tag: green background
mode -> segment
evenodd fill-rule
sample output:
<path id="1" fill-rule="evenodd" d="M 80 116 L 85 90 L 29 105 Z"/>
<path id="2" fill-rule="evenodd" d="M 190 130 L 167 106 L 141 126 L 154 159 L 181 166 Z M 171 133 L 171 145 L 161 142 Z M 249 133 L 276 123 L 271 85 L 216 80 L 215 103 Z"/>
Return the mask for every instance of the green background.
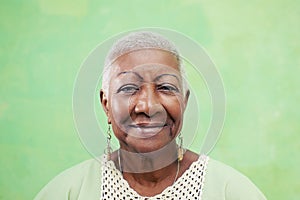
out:
<path id="1" fill-rule="evenodd" d="M 72 110 L 72 96 L 73 84 L 81 63 L 95 46 L 112 35 L 129 29 L 152 26 L 170 28 L 184 33 L 203 45 L 216 64 L 223 78 L 227 97 L 227 114 L 223 133 L 218 143 L 210 155 L 214 158 L 230 165 L 247 175 L 261 189 L 268 199 L 298 199 L 300 195 L 299 169 L 300 133 L 299 91 L 300 57 L 300 1 L 285 0 L 247 1 L 234 0 L 224 1 L 212 0 L 208 1 L 196 0 L 175 1 L 157 0 L 112 1 L 84 0 L 40 0 L 26 1 L 1 1 L 0 12 L 0 150 L 0 199 L 32 199 L 39 190 L 52 178 L 63 170 L 90 157 L 87 151 L 82 147 L 74 126 Z"/>

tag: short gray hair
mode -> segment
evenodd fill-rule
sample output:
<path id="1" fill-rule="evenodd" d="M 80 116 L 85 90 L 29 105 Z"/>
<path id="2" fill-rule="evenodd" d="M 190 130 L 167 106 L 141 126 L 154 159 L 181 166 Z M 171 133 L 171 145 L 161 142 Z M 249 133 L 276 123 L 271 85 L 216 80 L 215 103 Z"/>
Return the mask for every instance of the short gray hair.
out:
<path id="1" fill-rule="evenodd" d="M 182 64 L 181 58 L 177 49 L 175 45 L 170 41 L 161 35 L 153 32 L 147 31 L 140 31 L 138 32 L 132 32 L 118 40 L 113 44 L 107 55 L 105 59 L 104 67 L 102 77 L 102 88 L 104 92 L 108 93 L 108 87 L 110 76 L 110 69 L 113 63 L 121 56 L 130 52 L 131 52 L 143 49 L 157 49 L 167 51 L 174 55 L 178 62 L 178 66 L 181 74 L 184 74 L 181 64 Z M 185 83 L 182 84 L 185 85 Z"/>

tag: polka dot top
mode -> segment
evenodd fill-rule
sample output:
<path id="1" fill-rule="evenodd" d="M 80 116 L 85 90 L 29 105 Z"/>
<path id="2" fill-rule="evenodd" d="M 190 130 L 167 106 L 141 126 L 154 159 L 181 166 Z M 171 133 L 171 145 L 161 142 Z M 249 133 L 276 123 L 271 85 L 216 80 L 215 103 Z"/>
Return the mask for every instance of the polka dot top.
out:
<path id="1" fill-rule="evenodd" d="M 179 199 L 186 200 L 186 199 L 193 200 L 200 200 L 201 198 L 206 170 L 207 164 L 209 159 L 206 155 L 201 155 L 198 160 L 191 164 L 191 166 L 178 178 L 174 184 L 168 187 L 161 193 L 154 196 L 148 197 L 143 196 L 139 195 L 136 191 L 131 188 L 128 183 L 123 177 L 121 172 L 114 165 L 113 161 L 109 161 L 105 163 L 102 167 L 102 178 L 101 199 L 104 200 L 161 200 L 166 199 L 175 200 Z"/>

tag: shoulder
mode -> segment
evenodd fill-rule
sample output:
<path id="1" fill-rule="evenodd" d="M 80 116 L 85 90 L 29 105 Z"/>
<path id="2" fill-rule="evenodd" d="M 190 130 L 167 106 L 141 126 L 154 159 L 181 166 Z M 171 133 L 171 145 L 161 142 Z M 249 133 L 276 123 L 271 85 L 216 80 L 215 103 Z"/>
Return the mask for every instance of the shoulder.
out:
<path id="1" fill-rule="evenodd" d="M 74 166 L 64 171 L 52 179 L 38 194 L 35 198 L 35 200 L 59 199 L 79 199 L 84 196 L 89 192 L 98 189 L 100 192 L 101 173 L 101 169 L 100 162 L 94 159 L 90 159 Z"/>
<path id="2" fill-rule="evenodd" d="M 254 185 L 250 179 L 236 170 L 229 166 L 213 159 L 209 158 L 206 170 L 205 182 L 203 190 L 203 200 L 208 199 L 217 199 L 236 200 L 241 199 L 262 200 L 266 199 L 259 189 Z"/>

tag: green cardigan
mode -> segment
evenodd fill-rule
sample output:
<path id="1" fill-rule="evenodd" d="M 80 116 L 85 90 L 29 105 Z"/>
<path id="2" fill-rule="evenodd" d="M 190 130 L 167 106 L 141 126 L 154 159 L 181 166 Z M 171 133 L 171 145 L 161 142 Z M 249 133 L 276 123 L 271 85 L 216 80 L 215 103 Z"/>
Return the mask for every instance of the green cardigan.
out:
<path id="1" fill-rule="evenodd" d="M 35 200 L 100 200 L 101 188 L 101 167 L 99 162 L 94 159 L 92 159 L 81 163 L 63 172 L 57 176 L 42 189 L 35 198 Z M 206 170 L 205 180 L 203 189 L 202 200 L 264 200 L 266 199 L 257 187 L 246 177 L 232 168 L 218 161 L 209 158 Z"/>

